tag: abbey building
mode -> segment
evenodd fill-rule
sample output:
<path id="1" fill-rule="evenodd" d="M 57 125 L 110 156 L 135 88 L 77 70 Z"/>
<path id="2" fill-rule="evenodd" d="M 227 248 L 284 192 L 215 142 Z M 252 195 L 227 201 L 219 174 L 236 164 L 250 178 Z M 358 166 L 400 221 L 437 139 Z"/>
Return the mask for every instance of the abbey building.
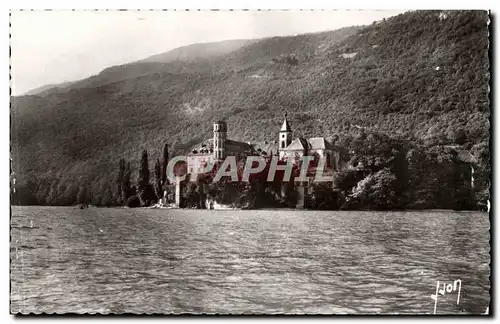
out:
<path id="1" fill-rule="evenodd" d="M 199 173 L 207 163 L 220 162 L 224 160 L 227 156 L 234 156 L 238 159 L 251 155 L 274 156 L 278 156 L 282 159 L 287 159 L 291 158 L 299 160 L 303 156 L 307 155 L 323 157 L 326 158 L 327 167 L 334 171 L 340 170 L 341 164 L 339 151 L 332 142 L 323 137 L 304 138 L 300 137 L 293 138 L 293 132 L 286 115 L 280 129 L 277 133 L 277 140 L 263 142 L 254 144 L 231 140 L 227 138 L 227 132 L 228 126 L 225 121 L 216 121 L 213 125 L 213 138 L 204 141 L 195 146 L 187 156 L 187 161 L 188 173 Z"/>

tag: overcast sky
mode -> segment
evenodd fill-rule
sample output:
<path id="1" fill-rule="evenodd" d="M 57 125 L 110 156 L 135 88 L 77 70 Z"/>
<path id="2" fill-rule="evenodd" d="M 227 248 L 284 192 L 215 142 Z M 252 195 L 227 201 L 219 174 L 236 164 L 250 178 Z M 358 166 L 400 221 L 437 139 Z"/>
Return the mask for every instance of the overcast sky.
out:
<path id="1" fill-rule="evenodd" d="M 57 11 L 11 11 L 11 49 L 12 91 L 15 96 L 37 87 L 85 78 L 98 73 L 106 67 L 138 60 L 182 46 L 194 43 L 234 39 L 246 39 L 299 34 L 337 29 L 346 26 L 369 24 L 376 20 L 401 13 L 401 11 L 265 11 L 199 11 Z"/>

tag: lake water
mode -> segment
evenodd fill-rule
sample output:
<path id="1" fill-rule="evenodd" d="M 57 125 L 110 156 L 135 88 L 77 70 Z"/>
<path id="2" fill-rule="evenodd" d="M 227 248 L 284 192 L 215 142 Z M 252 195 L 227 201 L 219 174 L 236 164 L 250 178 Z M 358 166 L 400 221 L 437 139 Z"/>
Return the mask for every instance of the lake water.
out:
<path id="1" fill-rule="evenodd" d="M 414 314 L 433 313 L 434 303 L 430 296 L 436 292 L 436 281 L 450 283 L 459 278 L 462 282 L 460 301 L 456 306 L 457 291 L 438 297 L 437 314 L 479 314 L 484 312 L 490 301 L 490 269 L 489 218 L 486 212 L 342 212 L 271 210 L 224 211 L 216 210 L 175 210 L 91 208 L 82 210 L 70 207 L 13 207 L 11 219 L 11 312 L 137 313 L 304 314 Z"/>

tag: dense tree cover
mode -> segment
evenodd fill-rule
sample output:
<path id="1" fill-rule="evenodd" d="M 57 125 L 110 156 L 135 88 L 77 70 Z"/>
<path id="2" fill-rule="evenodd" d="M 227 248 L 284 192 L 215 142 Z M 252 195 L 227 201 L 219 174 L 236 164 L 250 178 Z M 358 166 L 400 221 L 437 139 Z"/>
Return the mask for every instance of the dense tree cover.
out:
<path id="1" fill-rule="evenodd" d="M 338 136 L 339 146 L 350 147 L 349 138 L 357 136 L 361 128 L 373 133 L 390 134 L 396 141 L 396 151 L 388 162 L 376 158 L 392 152 L 393 148 L 375 145 L 373 155 L 366 154 L 362 139 L 356 147 L 361 153 L 352 162 L 364 165 L 369 171 L 344 171 L 337 180 L 341 186 L 339 195 L 355 205 L 356 200 L 348 198 L 359 182 L 371 175 L 358 190 L 378 190 L 377 184 L 402 186 L 408 183 L 420 186 L 419 199 L 407 192 L 406 201 L 425 202 L 424 193 L 445 197 L 447 193 L 429 188 L 431 180 L 416 178 L 403 179 L 409 149 L 403 145 L 411 144 L 426 157 L 415 169 L 444 166 L 446 145 L 457 145 L 473 153 L 477 160 L 474 177 L 477 185 L 474 195 L 484 202 L 488 196 L 489 174 L 489 114 L 488 83 L 489 79 L 487 11 L 415 11 L 393 17 L 364 28 L 348 28 L 332 32 L 265 39 L 250 43 L 224 56 L 195 61 L 149 62 L 113 67 L 96 76 L 42 96 L 12 97 L 11 113 L 12 167 L 16 174 L 16 191 L 12 203 L 63 205 L 76 204 L 79 192 L 93 205 L 123 204 L 134 192 L 121 193 L 116 181 L 117 161 L 123 157 L 134 162 L 144 149 L 154 153 L 148 158 L 163 163 L 163 155 L 158 149 L 168 137 L 172 155 L 184 153 L 201 140 L 211 136 L 211 121 L 225 118 L 229 127 L 229 138 L 246 141 L 276 140 L 284 111 L 293 112 L 289 117 L 295 136 Z M 425 179 L 431 179 L 431 174 L 444 174 L 436 169 L 427 171 Z M 130 170 L 130 179 L 138 179 L 138 169 Z M 453 193 L 461 197 L 465 206 L 469 199 L 460 193 Z M 441 199 L 432 208 L 445 208 Z M 389 171 L 398 181 L 390 181 Z M 366 196 L 358 194 L 356 199 L 361 200 Z M 409 203 L 397 202 L 404 207 Z"/>
<path id="2" fill-rule="evenodd" d="M 136 195 L 132 195 L 127 199 L 126 206 L 130 208 L 136 208 L 141 206 L 141 202 L 140 199 Z"/>
<path id="3" fill-rule="evenodd" d="M 319 182 L 317 183 L 311 183 L 308 189 L 308 200 L 306 200 L 306 206 L 308 209 L 329 210 L 340 210 L 345 203 L 345 197 L 342 192 L 342 191 L 337 188 L 335 188 L 332 182 Z"/>
<path id="4" fill-rule="evenodd" d="M 403 192 L 397 192 L 395 189 L 397 181 L 396 177 L 389 169 L 385 168 L 375 173 L 371 173 L 357 184 L 357 185 L 353 190 L 350 198 L 355 201 L 355 206 L 359 206 L 360 208 L 375 209 L 394 209 L 398 207 L 398 203 L 399 195 Z"/>
<path id="5" fill-rule="evenodd" d="M 305 207 L 311 209 L 359 209 L 378 210 L 442 208 L 459 210 L 484 209 L 486 203 L 484 198 L 486 188 L 476 182 L 472 185 L 472 168 L 475 164 L 460 157 L 463 147 L 435 146 L 430 149 L 403 139 L 391 137 L 385 134 L 369 132 L 363 132 L 355 136 L 346 138 L 341 141 L 347 151 L 347 167 L 334 174 L 334 181 L 318 182 L 313 181 L 314 173 L 309 173 L 310 180 L 307 185 Z M 198 208 L 208 208 L 204 202 L 208 198 L 227 205 L 256 208 L 265 207 L 291 207 L 296 205 L 295 179 L 300 172 L 300 164 L 294 168 L 290 182 L 282 182 L 283 172 L 279 173 L 273 182 L 266 182 L 269 165 L 269 160 L 264 170 L 250 178 L 249 182 L 241 182 L 241 171 L 242 161 L 238 166 L 238 182 L 231 182 L 229 177 L 223 178 L 221 182 L 212 183 L 213 174 L 189 183 L 187 191 L 183 191 L 183 198 L 189 201 L 185 207 Z M 316 165 L 314 161 L 309 164 L 312 171 Z"/>
<path id="6" fill-rule="evenodd" d="M 426 147 L 418 143 L 408 141 L 400 137 L 391 137 L 385 134 L 369 132 L 362 132 L 355 136 L 341 140 L 348 150 L 348 167 L 335 175 L 333 189 L 340 191 L 344 200 L 341 209 L 415 209 L 442 208 L 453 209 L 483 209 L 486 203 L 485 198 L 481 196 L 488 188 L 487 184 L 476 181 L 472 182 L 472 169 L 481 163 L 469 161 L 460 156 L 466 150 L 462 146 L 440 146 Z"/>
<path id="7" fill-rule="evenodd" d="M 182 199 L 182 207 L 193 208 L 211 208 L 207 205 L 207 201 L 239 208 L 290 207 L 295 207 L 295 195 L 293 183 L 295 178 L 299 175 L 300 167 L 300 163 L 292 168 L 289 182 L 284 182 L 284 170 L 276 170 L 273 181 L 267 181 L 272 158 L 268 156 L 265 160 L 266 164 L 263 170 L 257 173 L 249 174 L 248 180 L 244 178 L 244 167 L 247 160 L 243 158 L 237 161 L 235 176 L 224 175 L 217 181 L 215 181 L 217 172 L 219 172 L 221 165 L 215 165 L 211 171 L 193 178 L 189 175 L 181 187 Z M 285 161 L 279 161 L 277 165 L 284 165 Z M 171 194 L 169 202 L 174 202 L 174 198 Z M 231 171 L 231 166 L 226 169 L 221 171 Z M 255 161 L 253 167 L 257 166 Z"/>

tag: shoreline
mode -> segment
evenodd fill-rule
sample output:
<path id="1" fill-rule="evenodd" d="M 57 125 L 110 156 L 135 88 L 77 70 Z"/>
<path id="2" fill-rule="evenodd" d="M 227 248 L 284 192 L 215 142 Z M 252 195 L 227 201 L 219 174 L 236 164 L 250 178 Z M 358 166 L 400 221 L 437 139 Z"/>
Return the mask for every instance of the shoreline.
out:
<path id="1" fill-rule="evenodd" d="M 298 211 L 296 212 L 304 211 L 327 212 L 379 212 L 377 213 L 386 212 L 398 212 L 402 213 L 407 212 L 444 212 L 467 213 L 477 212 L 489 214 L 489 211 L 479 210 L 464 210 L 442 209 L 423 209 L 379 210 L 366 210 L 362 209 L 342 210 L 331 210 L 311 209 L 303 208 L 305 209 L 287 208 L 233 208 L 229 207 L 227 208 L 207 209 L 191 208 L 169 207 L 153 207 L 155 206 L 131 208 L 126 206 L 90 206 L 83 209 L 92 209 L 96 208 L 103 209 L 107 208 L 122 209 L 147 209 L 170 210 L 194 210 L 217 211 L 248 211 L 252 210 L 265 211 Z M 11 205 L 10 207 L 49 207 L 60 208 L 58 207 L 80 209 L 79 205 L 67 206 L 37 205 Z"/>

